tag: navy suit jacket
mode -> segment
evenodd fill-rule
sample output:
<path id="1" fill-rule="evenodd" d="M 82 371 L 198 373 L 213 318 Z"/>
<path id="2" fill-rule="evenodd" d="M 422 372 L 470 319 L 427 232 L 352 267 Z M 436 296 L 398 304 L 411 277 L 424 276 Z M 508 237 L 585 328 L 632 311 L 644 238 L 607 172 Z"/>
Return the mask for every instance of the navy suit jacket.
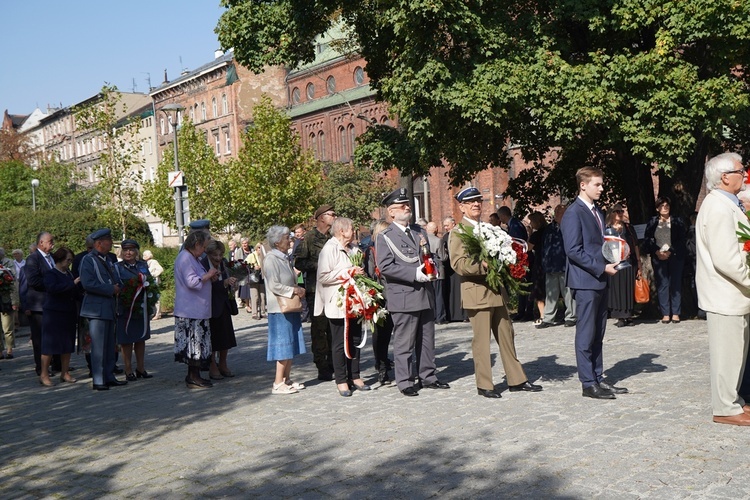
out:
<path id="1" fill-rule="evenodd" d="M 36 250 L 28 256 L 26 260 L 26 266 L 24 266 L 26 280 L 28 287 L 25 304 L 26 304 L 25 310 L 38 312 L 42 312 L 46 295 L 46 289 L 44 283 L 44 273 L 51 268 L 38 250 Z"/>
<path id="2" fill-rule="evenodd" d="M 604 222 L 604 217 L 601 211 L 597 208 L 602 226 L 598 224 L 593 214 L 579 197 L 565 211 L 560 225 L 567 262 L 566 273 L 566 286 L 573 289 L 605 290 L 607 283 L 607 276 L 604 271 L 607 263 L 602 253 L 603 239 L 602 229 Z"/>

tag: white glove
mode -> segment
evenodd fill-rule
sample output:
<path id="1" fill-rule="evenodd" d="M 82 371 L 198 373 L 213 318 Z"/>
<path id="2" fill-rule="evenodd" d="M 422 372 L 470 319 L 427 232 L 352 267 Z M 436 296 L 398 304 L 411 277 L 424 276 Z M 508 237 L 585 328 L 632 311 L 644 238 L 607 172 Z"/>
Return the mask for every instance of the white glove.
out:
<path id="1" fill-rule="evenodd" d="M 416 269 L 416 281 L 419 282 L 426 282 L 431 281 L 429 277 L 424 273 L 424 264 L 421 265 L 421 266 Z"/>

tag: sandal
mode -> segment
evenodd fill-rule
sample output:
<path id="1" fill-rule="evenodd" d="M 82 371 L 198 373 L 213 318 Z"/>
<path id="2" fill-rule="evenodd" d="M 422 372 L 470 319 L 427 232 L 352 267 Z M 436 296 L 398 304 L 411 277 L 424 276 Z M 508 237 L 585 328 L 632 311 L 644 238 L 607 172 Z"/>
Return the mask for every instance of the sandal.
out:
<path id="1" fill-rule="evenodd" d="M 273 384 L 272 394 L 294 394 L 299 391 L 295 388 L 283 382 L 279 384 Z"/>
<path id="2" fill-rule="evenodd" d="M 293 388 L 297 390 L 297 391 L 305 389 L 307 387 L 302 383 L 298 383 L 291 380 L 287 380 L 286 382 L 285 380 L 286 385 Z"/>
<path id="3" fill-rule="evenodd" d="M 536 320 L 535 320 L 533 324 L 535 325 L 533 326 L 537 326 L 542 324 L 542 320 L 541 318 Z"/>

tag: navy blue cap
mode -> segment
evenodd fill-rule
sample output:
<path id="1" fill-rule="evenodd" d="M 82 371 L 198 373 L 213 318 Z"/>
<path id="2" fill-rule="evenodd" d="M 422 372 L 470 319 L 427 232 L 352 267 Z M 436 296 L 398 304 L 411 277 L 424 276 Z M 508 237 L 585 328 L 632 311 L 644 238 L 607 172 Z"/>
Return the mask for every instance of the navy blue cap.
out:
<path id="1" fill-rule="evenodd" d="M 382 200 L 381 204 L 387 207 L 391 205 L 409 203 L 409 199 L 407 189 L 403 188 L 400 188 L 395 190 L 387 196 Z"/>
<path id="2" fill-rule="evenodd" d="M 196 220 L 189 223 L 189 227 L 193 230 L 206 230 L 210 228 L 210 221 L 207 219 L 198 219 L 200 220 Z"/>
<path id="3" fill-rule="evenodd" d="M 467 187 L 460 191 L 456 196 L 456 200 L 460 203 L 477 200 L 481 200 L 483 197 L 477 188 L 473 187 Z"/>
<path id="4" fill-rule="evenodd" d="M 121 242 L 121 248 L 130 247 L 134 247 L 138 250 L 140 248 L 139 244 L 133 239 L 126 239 Z"/>
<path id="5" fill-rule="evenodd" d="M 90 238 L 95 241 L 104 238 L 111 238 L 111 230 L 108 228 L 102 228 L 95 231 L 89 235 Z"/>

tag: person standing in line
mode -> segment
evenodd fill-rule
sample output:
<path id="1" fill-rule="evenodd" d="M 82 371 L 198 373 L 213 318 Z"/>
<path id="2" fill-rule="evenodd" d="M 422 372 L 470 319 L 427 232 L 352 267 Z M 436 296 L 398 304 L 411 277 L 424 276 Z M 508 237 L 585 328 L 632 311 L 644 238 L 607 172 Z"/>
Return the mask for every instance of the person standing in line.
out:
<path id="1" fill-rule="evenodd" d="M 749 322 L 750 318 L 750 274 L 742 241 L 738 239 L 736 232 L 740 222 L 747 224 L 747 217 L 737 194 L 744 189 L 747 172 L 740 155 L 732 153 L 723 153 L 708 161 L 705 168 L 706 187 L 709 191 L 701 205 L 696 222 L 696 281 L 699 305 L 706 313 L 708 337 L 713 422 L 722 424 L 750 426 L 750 408 L 738 390 L 746 372 L 746 360 L 750 338 Z"/>
<path id="2" fill-rule="evenodd" d="M 314 213 L 315 225 L 311 230 L 307 231 L 302 242 L 298 245 L 294 254 L 295 268 L 305 273 L 305 297 L 309 311 L 313 312 L 315 308 L 316 285 L 319 256 L 324 246 L 331 237 L 330 232 L 331 225 L 336 218 L 336 213 L 332 205 L 325 204 L 319 207 Z M 334 377 L 334 367 L 332 355 L 332 342 L 330 326 L 324 311 L 320 315 L 312 317 L 310 331 L 313 356 L 314 362 L 318 370 L 318 379 L 324 381 L 331 381 Z"/>
<path id="3" fill-rule="evenodd" d="M 4 278 L 4 274 L 8 274 L 12 279 L 12 283 L 8 290 L 0 293 L 0 314 L 2 329 L 2 333 L 0 333 L 0 359 L 14 359 L 13 350 L 15 347 L 15 316 L 20 304 L 18 277 L 20 273 L 16 271 L 16 267 L 13 261 L 6 257 L 4 248 L 0 248 L 0 278 Z"/>
<path id="4" fill-rule="evenodd" d="M 437 324 L 442 324 L 447 323 L 447 314 L 443 297 L 444 297 L 445 269 L 444 259 L 448 252 L 441 250 L 442 239 L 437 236 L 438 228 L 436 222 L 428 222 L 424 228 L 426 232 L 433 259 L 436 265 L 437 275 L 436 279 L 432 281 L 434 290 L 436 307 L 435 311 Z"/>
<path id="5" fill-rule="evenodd" d="M 633 321 L 635 302 L 634 298 L 636 278 L 641 276 L 640 256 L 637 243 L 637 237 L 633 229 L 624 219 L 625 208 L 622 204 L 616 203 L 607 211 L 606 226 L 615 232 L 620 238 L 624 239 L 630 249 L 630 255 L 626 261 L 632 265 L 622 269 L 615 275 L 609 278 L 608 306 L 610 318 L 617 318 L 616 327 L 632 326 Z"/>
<path id="6" fill-rule="evenodd" d="M 120 291 L 120 283 L 116 277 L 112 263 L 108 260 L 107 256 L 113 244 L 110 228 L 103 228 L 89 235 L 94 245 L 94 249 L 81 260 L 79 271 L 81 285 L 86 293 L 82 302 L 80 316 L 89 318 L 89 334 L 91 338 L 91 358 L 92 388 L 98 391 L 107 390 L 111 387 L 125 385 L 128 381 L 118 381 L 114 375 L 116 356 L 116 318 L 117 296 Z"/>
<path id="7" fill-rule="evenodd" d="M 388 371 L 393 367 L 393 363 L 388 357 L 388 353 L 393 331 L 393 321 L 391 315 L 387 314 L 383 320 L 382 324 L 374 326 L 372 334 L 372 344 L 375 363 L 375 368 L 378 372 L 378 380 L 381 385 L 390 384 L 391 380 Z M 377 259 L 375 244 L 378 234 L 390 225 L 384 220 L 377 220 L 371 226 L 371 244 L 366 247 L 364 259 L 364 269 L 367 276 L 376 281 L 384 287 L 383 294 L 385 302 L 385 309 L 388 310 L 387 295 L 385 288 L 386 283 L 379 270 L 376 263 Z"/>
<path id="8" fill-rule="evenodd" d="M 565 212 L 561 222 L 561 230 L 567 262 L 566 285 L 572 289 L 578 317 L 576 325 L 575 346 L 578 375 L 583 387 L 582 396 L 596 399 L 616 399 L 615 394 L 628 393 L 627 389 L 613 386 L 603 379 L 603 342 L 607 319 L 607 277 L 616 275 L 615 263 L 608 263 L 601 252 L 604 241 L 604 215 L 595 204 L 603 192 L 603 171 L 594 167 L 582 167 L 576 173 L 576 180 L 579 190 L 578 196 Z"/>
<path id="9" fill-rule="evenodd" d="M 561 203 L 554 208 L 554 221 L 546 227 L 544 234 L 544 240 L 542 252 L 542 266 L 545 273 L 545 306 L 543 320 L 536 328 L 541 329 L 556 325 L 559 298 L 562 296 L 565 307 L 564 327 L 575 327 L 576 319 L 575 302 L 572 297 L 572 292 L 565 284 L 566 257 L 564 251 L 562 236 L 560 229 L 560 223 L 567 206 Z"/>
<path id="10" fill-rule="evenodd" d="M 523 223 L 517 218 L 512 216 L 510 208 L 506 206 L 502 206 L 497 209 L 497 214 L 501 222 L 507 229 L 507 233 L 513 238 L 526 242 L 529 238 L 529 234 Z M 512 319 L 516 322 L 530 321 L 534 319 L 529 307 L 531 301 L 527 294 L 519 294 L 517 298 L 518 300 L 518 310 L 516 314 Z"/>
<path id="11" fill-rule="evenodd" d="M 161 285 L 161 276 L 164 270 L 160 263 L 154 258 L 153 253 L 149 250 L 145 250 L 143 253 L 143 259 L 147 264 L 149 272 L 156 282 L 157 285 Z M 151 320 L 157 320 L 161 319 L 161 315 L 160 300 L 154 305 L 154 315 Z"/>
<path id="12" fill-rule="evenodd" d="M 393 222 L 379 234 L 376 240 L 377 265 L 381 274 L 386 280 L 386 291 L 388 298 L 388 309 L 393 319 L 393 346 L 396 382 L 402 394 L 409 397 L 417 396 L 420 388 L 437 389 L 449 389 L 450 385 L 437 379 L 434 348 L 434 312 L 435 308 L 433 288 L 429 278 L 424 272 L 424 265 L 421 261 L 419 252 L 420 244 L 428 244 L 426 235 L 419 225 L 410 224 L 411 210 L 406 189 L 400 188 L 388 195 L 382 202 Z M 420 382 L 415 383 L 410 379 L 415 359 Z"/>
<path id="13" fill-rule="evenodd" d="M 506 305 L 507 293 L 496 293 L 486 285 L 487 263 L 474 260 L 467 252 L 459 236 L 452 233 L 449 242 L 451 264 L 456 273 L 461 276 L 461 293 L 462 305 L 467 311 L 473 330 L 472 353 L 478 395 L 488 398 L 500 398 L 501 394 L 495 390 L 492 374 L 492 366 L 490 352 L 490 334 L 494 337 L 498 345 L 502 362 L 510 392 L 542 392 L 542 386 L 530 383 L 516 354 L 513 328 Z M 474 187 L 467 187 L 456 195 L 459 207 L 464 216 L 461 222 L 465 227 L 474 228 L 480 221 L 483 199 L 478 189 Z M 462 230 L 457 227 L 454 232 Z"/>
<path id="14" fill-rule="evenodd" d="M 24 273 L 28 288 L 25 301 L 26 307 L 24 313 L 28 316 L 29 320 L 35 367 L 37 375 L 41 376 L 41 341 L 43 308 L 46 290 L 44 286 L 44 272 L 55 267 L 50 253 L 54 247 L 54 238 L 49 232 L 43 231 L 37 235 L 35 248 L 27 258 Z"/>
<path id="15" fill-rule="evenodd" d="M 444 269 L 446 273 L 445 279 L 447 283 L 444 299 L 447 306 L 447 314 L 449 322 L 460 322 L 469 321 L 466 312 L 461 305 L 461 281 L 460 276 L 455 273 L 450 265 L 450 258 L 448 246 L 448 240 L 450 233 L 456 226 L 456 220 L 452 217 L 446 217 L 443 222 L 444 233 L 441 239 L 441 243 L 445 253 L 445 264 Z"/>

